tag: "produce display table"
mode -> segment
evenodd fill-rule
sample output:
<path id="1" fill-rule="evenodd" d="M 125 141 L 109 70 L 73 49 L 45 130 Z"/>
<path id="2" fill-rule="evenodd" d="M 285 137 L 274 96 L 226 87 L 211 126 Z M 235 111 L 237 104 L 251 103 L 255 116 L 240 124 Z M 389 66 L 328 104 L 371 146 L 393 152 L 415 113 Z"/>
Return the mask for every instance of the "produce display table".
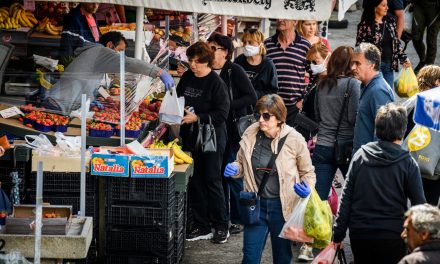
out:
<path id="1" fill-rule="evenodd" d="M 41 256 L 42 260 L 41 263 L 54 264 L 63 259 L 82 259 L 86 258 L 90 244 L 91 244 L 93 232 L 93 218 L 89 217 L 84 217 L 85 221 L 82 225 L 82 230 L 79 235 L 42 235 L 41 244 Z M 7 253 L 13 250 L 19 251 L 27 258 L 32 259 L 35 254 L 34 247 L 35 242 L 34 235 L 25 235 L 1 234 L 0 237 L 6 242 L 3 250 Z"/>

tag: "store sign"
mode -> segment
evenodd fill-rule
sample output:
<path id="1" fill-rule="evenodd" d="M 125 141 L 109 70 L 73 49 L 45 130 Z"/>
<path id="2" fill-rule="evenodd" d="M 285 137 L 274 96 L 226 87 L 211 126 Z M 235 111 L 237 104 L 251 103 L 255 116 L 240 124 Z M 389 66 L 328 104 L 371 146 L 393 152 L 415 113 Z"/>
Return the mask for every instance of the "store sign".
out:
<path id="1" fill-rule="evenodd" d="M 87 2 L 110 3 L 133 6 L 141 6 L 155 9 L 188 12 L 213 14 L 246 17 L 271 18 L 307 20 L 318 20 L 320 21 L 329 19 L 331 14 L 332 0 L 80 0 L 74 2 Z"/>
<path id="2" fill-rule="evenodd" d="M 93 153 L 91 161 L 91 175 L 103 176 L 124 177 L 129 177 L 129 156 L 125 155 L 109 154 Z"/>

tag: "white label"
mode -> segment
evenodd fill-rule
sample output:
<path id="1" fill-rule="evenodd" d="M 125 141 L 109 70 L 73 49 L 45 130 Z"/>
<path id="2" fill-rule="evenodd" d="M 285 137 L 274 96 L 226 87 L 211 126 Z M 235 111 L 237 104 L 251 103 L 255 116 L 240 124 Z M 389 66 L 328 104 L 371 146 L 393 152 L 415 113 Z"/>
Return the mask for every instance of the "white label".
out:
<path id="1" fill-rule="evenodd" d="M 0 115 L 4 118 L 9 118 L 13 116 L 19 115 L 23 115 L 24 117 L 24 114 L 20 109 L 15 106 L 7 109 L 5 109 L 0 111 Z"/>
<path id="2" fill-rule="evenodd" d="M 101 86 L 98 90 L 98 93 L 106 99 L 106 98 L 110 96 L 110 94 L 102 87 Z"/>

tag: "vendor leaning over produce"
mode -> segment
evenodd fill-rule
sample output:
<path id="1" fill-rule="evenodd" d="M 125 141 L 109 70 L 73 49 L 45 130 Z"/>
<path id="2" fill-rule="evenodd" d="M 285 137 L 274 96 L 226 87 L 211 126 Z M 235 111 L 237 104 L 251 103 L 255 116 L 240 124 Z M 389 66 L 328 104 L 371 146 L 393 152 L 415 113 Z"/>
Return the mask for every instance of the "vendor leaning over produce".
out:
<path id="1" fill-rule="evenodd" d="M 100 37 L 100 44 L 87 43 L 84 47 L 78 48 L 75 52 L 77 57 L 66 69 L 63 75 L 60 79 L 51 89 L 46 92 L 44 107 L 62 112 L 62 114 L 68 115 L 73 110 L 79 109 L 81 105 L 81 95 L 85 94 L 92 100 L 94 100 L 100 84 L 104 77 L 104 73 L 118 73 L 120 70 L 120 56 L 118 52 L 125 50 L 126 44 L 126 40 L 120 32 L 109 32 Z M 136 73 L 146 75 L 152 77 L 159 77 L 164 84 L 167 91 L 175 84 L 172 77 L 165 71 L 156 66 L 137 59 L 126 57 L 125 62 L 125 68 L 126 72 Z"/>

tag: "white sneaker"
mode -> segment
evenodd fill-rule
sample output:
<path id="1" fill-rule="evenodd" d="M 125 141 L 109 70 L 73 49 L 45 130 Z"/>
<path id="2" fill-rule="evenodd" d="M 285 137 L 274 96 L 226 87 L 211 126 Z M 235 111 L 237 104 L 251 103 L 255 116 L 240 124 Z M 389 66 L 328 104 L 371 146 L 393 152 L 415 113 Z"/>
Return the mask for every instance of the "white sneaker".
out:
<path id="1" fill-rule="evenodd" d="M 308 246 L 305 244 L 303 244 L 300 249 L 298 259 L 300 261 L 310 261 L 314 259 L 314 256 L 312 250 L 313 248 Z"/>

